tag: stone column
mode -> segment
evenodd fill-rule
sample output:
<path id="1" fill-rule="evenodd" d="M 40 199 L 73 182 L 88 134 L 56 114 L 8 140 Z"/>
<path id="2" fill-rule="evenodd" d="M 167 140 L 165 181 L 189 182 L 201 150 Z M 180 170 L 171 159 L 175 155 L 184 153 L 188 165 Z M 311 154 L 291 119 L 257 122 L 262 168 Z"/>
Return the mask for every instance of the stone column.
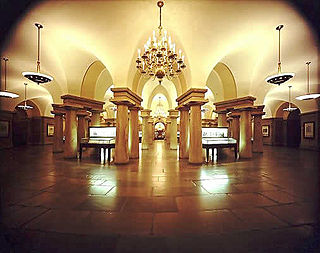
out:
<path id="1" fill-rule="evenodd" d="M 166 134 L 165 132 L 166 138 L 165 136 L 166 140 L 166 144 L 170 146 L 170 134 L 171 126 L 171 122 L 172 121 L 168 120 L 166 122 Z"/>
<path id="2" fill-rule="evenodd" d="M 154 121 L 151 118 L 151 116 L 148 121 L 148 131 L 147 131 L 149 134 L 148 143 L 149 147 L 153 144 L 154 138 L 154 129 L 153 131 L 154 127 L 153 129 L 154 124 L 153 126 Z"/>
<path id="3" fill-rule="evenodd" d="M 85 127 L 84 138 L 88 138 L 89 136 L 89 131 L 88 133 L 89 129 L 90 121 L 91 120 L 89 116 L 86 116 L 85 119 Z"/>
<path id="4" fill-rule="evenodd" d="M 131 107 L 129 108 L 130 112 L 129 131 L 130 140 L 129 141 L 129 158 L 139 158 L 139 125 L 138 112 L 140 108 L 138 107 Z"/>
<path id="5" fill-rule="evenodd" d="M 262 127 L 262 115 L 264 114 L 253 114 L 254 118 L 254 134 L 253 139 L 254 137 L 253 144 L 253 148 L 252 146 L 253 152 L 262 153 L 263 153 L 263 144 Z"/>
<path id="6" fill-rule="evenodd" d="M 183 107 L 179 109 L 180 113 L 180 128 L 179 147 L 179 158 L 183 159 L 187 159 L 189 156 L 189 108 L 187 107 Z"/>
<path id="7" fill-rule="evenodd" d="M 145 109 L 147 110 L 141 110 L 142 124 L 142 149 L 148 149 L 149 147 L 149 143 L 148 138 L 149 140 L 148 122 L 150 117 L 151 110 Z"/>
<path id="8" fill-rule="evenodd" d="M 128 128 L 129 123 L 128 118 L 128 106 L 129 105 L 125 104 L 118 103 L 117 106 L 116 128 L 116 132 L 115 153 L 115 164 L 125 164 L 129 162 L 128 138 Z"/>
<path id="9" fill-rule="evenodd" d="M 78 143 L 77 148 L 79 151 L 79 148 L 82 138 L 85 138 L 86 132 L 86 127 L 87 129 L 86 122 L 87 124 L 85 117 L 89 114 L 85 111 L 81 111 L 83 110 L 77 112 L 78 120 L 78 124 L 77 137 L 78 135 L 77 141 Z"/>
<path id="10" fill-rule="evenodd" d="M 251 118 L 251 114 L 250 109 L 241 109 L 240 116 L 240 139 L 239 148 L 240 158 L 251 158 L 252 156 L 252 148 L 251 139 L 252 133 Z"/>
<path id="11" fill-rule="evenodd" d="M 100 126 L 101 124 L 100 117 L 100 113 L 103 111 L 97 110 L 91 110 L 92 113 L 90 125 L 93 126 Z"/>
<path id="12" fill-rule="evenodd" d="M 170 130 L 170 149 L 176 150 L 177 148 L 177 120 L 179 111 L 177 110 L 168 110 L 171 123 Z"/>
<path id="13" fill-rule="evenodd" d="M 218 113 L 218 127 L 228 127 L 227 117 L 226 113 L 227 115 L 227 111 L 225 110 L 221 111 L 216 112 Z"/>
<path id="14" fill-rule="evenodd" d="M 66 113 L 65 116 L 65 137 L 64 154 L 64 158 L 77 158 L 77 124 L 77 110 L 80 109 L 75 107 L 69 106 L 65 106 Z"/>
<path id="15" fill-rule="evenodd" d="M 202 105 L 194 103 L 190 105 L 190 136 L 189 157 L 189 162 L 194 164 L 198 164 L 203 162 L 202 153 L 202 131 L 201 110 L 201 106 Z"/>
<path id="16" fill-rule="evenodd" d="M 54 119 L 54 136 L 53 149 L 53 153 L 58 153 L 63 152 L 63 113 L 61 113 L 51 112 L 55 114 Z"/>
<path id="17" fill-rule="evenodd" d="M 239 150 L 240 134 L 240 129 L 239 120 L 240 116 L 238 115 L 234 115 L 230 116 L 232 117 L 232 138 L 233 138 L 237 140 L 237 150 Z"/>

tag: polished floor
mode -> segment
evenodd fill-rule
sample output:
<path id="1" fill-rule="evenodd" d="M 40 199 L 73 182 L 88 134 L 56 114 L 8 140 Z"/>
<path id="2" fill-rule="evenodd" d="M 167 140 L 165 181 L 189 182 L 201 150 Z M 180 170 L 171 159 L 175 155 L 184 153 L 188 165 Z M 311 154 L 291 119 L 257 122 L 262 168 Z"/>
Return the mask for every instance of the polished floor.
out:
<path id="1" fill-rule="evenodd" d="M 1 151 L 0 159 L 2 194 L 0 252 L 194 252 L 320 252 L 320 248 L 316 225 L 318 215 L 319 189 L 319 152 L 279 147 L 264 146 L 264 154 L 255 154 L 253 159 L 234 161 L 232 151 L 225 151 L 209 163 L 198 166 L 191 166 L 185 161 L 178 161 L 176 151 L 169 150 L 162 141 L 155 141 L 151 150 L 141 151 L 139 160 L 132 161 L 127 165 L 117 166 L 111 163 L 104 165 L 86 154 L 81 162 L 76 160 L 64 160 L 61 154 L 52 154 L 52 146 L 30 146 Z"/>

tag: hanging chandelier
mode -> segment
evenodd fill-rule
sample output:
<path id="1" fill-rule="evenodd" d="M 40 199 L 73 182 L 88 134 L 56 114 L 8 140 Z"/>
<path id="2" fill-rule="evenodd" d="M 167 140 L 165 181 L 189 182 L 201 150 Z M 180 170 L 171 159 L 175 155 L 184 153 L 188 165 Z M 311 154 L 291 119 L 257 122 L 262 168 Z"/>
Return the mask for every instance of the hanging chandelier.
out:
<path id="1" fill-rule="evenodd" d="M 40 24 L 36 23 L 35 26 L 37 27 L 38 31 L 37 58 L 37 63 L 36 72 L 23 72 L 22 75 L 28 79 L 38 84 L 41 84 L 49 82 L 53 80 L 53 77 L 40 73 L 40 29 L 44 27 Z"/>
<path id="2" fill-rule="evenodd" d="M 156 110 L 154 114 L 155 117 L 165 117 L 166 115 L 164 110 L 163 105 L 161 102 L 161 98 L 159 95 L 159 101 L 157 105 Z"/>
<path id="3" fill-rule="evenodd" d="M 282 110 L 286 111 L 291 112 L 297 109 L 298 108 L 292 107 L 291 106 L 291 90 L 292 86 L 290 85 L 288 86 L 289 90 L 289 104 L 288 108 L 285 108 Z"/>
<path id="4" fill-rule="evenodd" d="M 315 99 L 319 97 L 320 97 L 320 94 L 318 93 L 310 93 L 310 66 L 308 66 L 312 63 L 310 62 L 306 62 L 307 68 L 307 92 L 308 92 L 307 94 L 296 97 L 297 100 L 308 100 Z"/>
<path id="5" fill-rule="evenodd" d="M 24 94 L 24 103 L 22 105 L 18 105 L 17 107 L 26 111 L 26 110 L 33 109 L 33 107 L 29 105 L 27 105 L 27 97 L 26 99 L 27 95 L 27 83 L 24 83 L 25 87 Z"/>
<path id="6" fill-rule="evenodd" d="M 177 55 L 176 51 L 176 47 L 174 43 L 172 43 L 171 37 L 168 35 L 166 30 L 162 31 L 163 27 L 161 21 L 161 9 L 164 5 L 164 1 L 158 1 L 157 4 L 160 10 L 160 22 L 157 33 L 154 30 L 153 33 L 152 40 L 150 36 L 144 47 L 144 51 L 143 54 L 139 48 L 138 51 L 138 56 L 136 60 L 137 66 L 136 66 L 142 75 L 157 78 L 160 85 L 165 76 L 168 80 L 172 80 L 172 78 L 177 77 L 182 71 L 186 67 L 183 54 L 180 48 Z"/>
<path id="7" fill-rule="evenodd" d="M 281 68 L 280 51 L 280 31 L 284 26 L 282 25 L 280 25 L 276 27 L 276 31 L 277 29 L 279 32 L 279 41 L 278 45 L 279 49 L 278 54 L 278 73 L 274 75 L 272 75 L 266 78 L 265 81 L 271 84 L 274 84 L 279 85 L 287 81 L 295 76 L 295 73 L 281 73 Z"/>
<path id="8" fill-rule="evenodd" d="M 7 66 L 8 58 L 4 57 L 2 59 L 4 62 L 4 91 L 1 91 L 1 86 L 0 89 L 0 97 L 11 98 L 18 98 L 19 96 L 18 94 L 11 92 L 7 91 Z"/>

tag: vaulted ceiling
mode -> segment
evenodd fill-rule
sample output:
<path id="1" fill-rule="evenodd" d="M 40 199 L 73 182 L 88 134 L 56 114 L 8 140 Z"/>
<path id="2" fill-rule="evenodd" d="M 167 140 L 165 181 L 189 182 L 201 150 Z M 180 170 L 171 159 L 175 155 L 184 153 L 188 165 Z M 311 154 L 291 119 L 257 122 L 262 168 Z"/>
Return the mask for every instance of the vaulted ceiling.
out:
<path id="1" fill-rule="evenodd" d="M 145 107 L 151 106 L 153 98 L 157 98 L 157 94 L 162 94 L 167 98 L 168 106 L 175 107 L 175 98 L 190 87 L 205 87 L 211 89 L 212 94 L 210 102 L 250 95 L 257 97 L 256 104 L 265 104 L 267 116 L 275 115 L 276 109 L 288 100 L 288 84 L 277 86 L 268 85 L 263 79 L 277 72 L 278 33 L 274 28 L 280 24 L 284 25 L 281 35 L 282 72 L 295 72 L 296 76 L 289 82 L 293 86 L 292 93 L 293 98 L 306 92 L 306 62 L 311 61 L 310 76 L 312 91 L 319 92 L 319 53 L 316 37 L 307 22 L 288 1 L 247 1 L 167 0 L 163 9 L 162 24 L 178 47 L 185 53 L 187 67 L 182 77 L 171 82 L 165 82 L 160 89 L 156 81 L 145 79 L 136 72 L 135 63 L 137 48 L 142 48 L 148 38 L 159 25 L 159 12 L 155 0 L 64 1 L 60 0 L 53 0 L 40 2 L 25 13 L 17 22 L 5 39 L 5 43 L 1 55 L 9 57 L 7 85 L 9 90 L 20 93 L 20 98 L 15 100 L 1 99 L 1 109 L 12 110 L 23 98 L 24 81 L 29 83 L 29 97 L 40 109 L 42 115 L 50 116 L 51 104 L 61 102 L 60 96 L 67 93 L 102 100 L 110 86 L 131 88 L 143 97 Z M 37 22 L 43 24 L 41 43 L 41 71 L 55 77 L 53 82 L 43 85 L 33 84 L 21 76 L 22 71 L 35 71 L 36 65 L 37 30 L 33 24 Z M 293 100 L 303 113 L 318 109 L 317 101 L 302 101 Z"/>

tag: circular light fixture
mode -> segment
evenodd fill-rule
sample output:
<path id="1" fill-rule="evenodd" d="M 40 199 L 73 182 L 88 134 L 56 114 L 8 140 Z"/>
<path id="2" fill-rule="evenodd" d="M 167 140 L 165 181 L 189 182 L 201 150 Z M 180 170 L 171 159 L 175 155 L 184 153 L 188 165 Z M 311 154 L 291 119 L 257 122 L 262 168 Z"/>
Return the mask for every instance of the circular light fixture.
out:
<path id="1" fill-rule="evenodd" d="M 290 85 L 288 86 L 289 90 L 289 104 L 288 108 L 285 108 L 282 110 L 286 111 L 291 112 L 297 109 L 298 108 L 292 107 L 291 106 L 291 87 L 293 86 Z"/>
<path id="2" fill-rule="evenodd" d="M 27 104 L 27 99 L 26 101 L 27 93 L 27 83 L 24 83 L 25 87 L 25 93 L 24 100 L 24 104 L 16 106 L 19 108 L 25 110 L 33 109 L 33 107 L 28 105 Z"/>
<path id="3" fill-rule="evenodd" d="M 277 29 L 279 32 L 279 45 L 278 62 L 278 73 L 274 75 L 270 76 L 265 79 L 265 81 L 271 84 L 274 84 L 279 85 L 287 81 L 295 76 L 295 74 L 293 73 L 281 73 L 281 68 L 280 51 L 280 31 L 284 26 L 282 25 L 280 25 L 276 27 L 276 31 Z"/>
<path id="4" fill-rule="evenodd" d="M 4 80 L 5 78 L 4 85 L 4 91 L 1 91 L 0 89 L 0 97 L 9 98 L 18 98 L 19 96 L 18 94 L 11 92 L 7 91 L 6 86 L 7 86 L 6 84 L 7 80 L 6 82 L 7 77 L 6 79 L 7 73 L 7 66 L 8 58 L 4 57 L 2 59 L 4 62 L 4 72 L 5 76 Z"/>
<path id="5" fill-rule="evenodd" d="M 307 94 L 296 97 L 297 100 L 308 100 L 315 99 L 320 97 L 320 94 L 316 93 L 310 93 L 310 81 L 309 83 L 310 77 L 310 66 L 308 66 L 312 63 L 309 61 L 310 62 L 306 62 L 307 68 L 307 92 L 308 92 Z"/>
<path id="6" fill-rule="evenodd" d="M 41 84 L 49 82 L 53 80 L 53 77 L 40 73 L 40 29 L 44 27 L 40 24 L 36 23 L 35 26 L 37 27 L 38 31 L 38 44 L 37 48 L 38 52 L 37 61 L 37 71 L 35 72 L 22 72 L 22 75 L 28 79 L 38 84 Z"/>

